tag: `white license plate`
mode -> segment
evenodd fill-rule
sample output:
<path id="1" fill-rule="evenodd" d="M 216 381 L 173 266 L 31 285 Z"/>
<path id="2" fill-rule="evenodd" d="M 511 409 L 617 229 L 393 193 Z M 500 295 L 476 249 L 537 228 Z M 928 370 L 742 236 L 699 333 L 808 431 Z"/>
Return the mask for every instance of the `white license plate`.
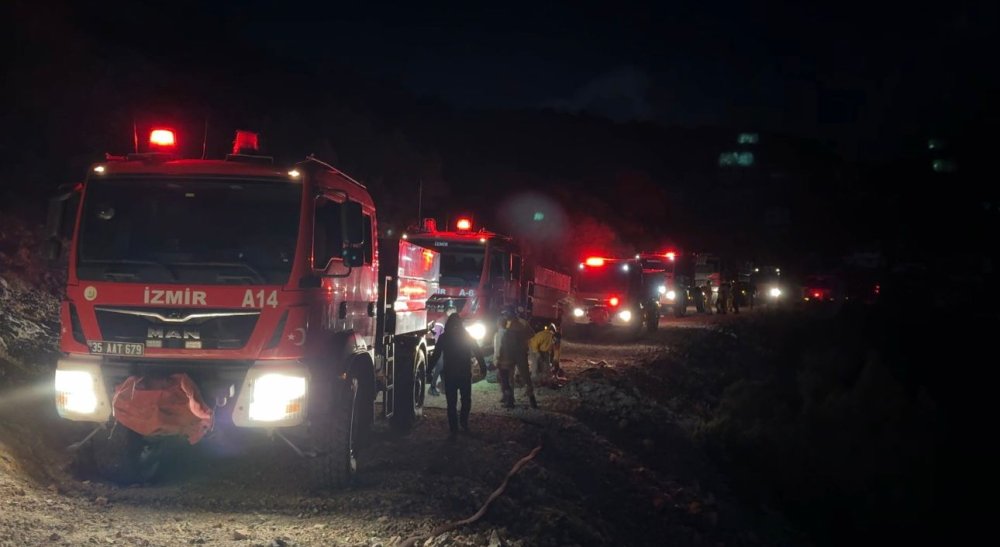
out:
<path id="1" fill-rule="evenodd" d="M 145 344 L 141 343 L 130 343 L 103 341 L 88 341 L 89 350 L 91 354 L 117 355 L 136 356 L 140 356 L 144 355 Z"/>

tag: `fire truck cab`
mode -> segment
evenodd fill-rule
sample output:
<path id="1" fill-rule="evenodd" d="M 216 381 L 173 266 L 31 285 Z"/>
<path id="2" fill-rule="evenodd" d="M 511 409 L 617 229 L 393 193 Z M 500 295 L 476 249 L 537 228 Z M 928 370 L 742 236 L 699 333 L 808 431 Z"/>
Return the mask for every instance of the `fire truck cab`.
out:
<path id="1" fill-rule="evenodd" d="M 589 257 L 579 264 L 575 277 L 575 289 L 573 297 L 572 320 L 574 325 L 608 326 L 639 331 L 644 330 L 652 331 L 658 328 L 660 314 L 658 298 L 645 280 L 642 260 L 595 257 Z"/>
<path id="2" fill-rule="evenodd" d="M 152 131 L 148 150 L 92 165 L 84 182 L 51 203 L 49 219 L 57 225 L 67 204 L 75 202 L 75 221 L 69 224 L 68 281 L 61 309 L 61 352 L 55 377 L 56 407 L 62 418 L 98 424 L 89 437 L 77 444 L 79 454 L 110 480 L 129 483 L 151 480 L 158 468 L 160 439 L 180 435 L 193 444 L 225 427 L 262 430 L 281 438 L 307 461 L 312 483 L 320 487 L 345 483 L 357 471 L 357 456 L 371 428 L 377 402 L 395 427 L 407 429 L 422 412 L 426 357 L 426 299 L 437 290 L 439 255 L 405 241 L 378 244 L 375 205 L 365 186 L 313 156 L 285 169 L 256 154 L 256 136 L 240 131 L 226 160 L 183 159 L 177 154 L 172 130 Z"/>
<path id="3" fill-rule="evenodd" d="M 695 285 L 695 264 L 693 256 L 672 250 L 658 253 L 643 253 L 636 256 L 642 265 L 644 280 L 647 290 L 654 294 L 659 304 L 661 312 L 672 313 L 677 317 L 683 317 L 687 312 L 689 305 L 696 302 Z"/>
<path id="4" fill-rule="evenodd" d="M 450 312 L 457 312 L 463 317 L 468 333 L 483 347 L 487 360 L 492 360 L 493 337 L 500 313 L 505 306 L 522 306 L 524 302 L 521 289 L 523 260 L 512 238 L 482 229 L 474 230 L 471 218 L 458 218 L 454 230 L 438 230 L 435 219 L 424 219 L 420 229 L 407 233 L 408 241 L 441 253 L 441 276 L 437 293 L 431 296 L 428 302 L 428 319 L 432 324 L 432 330 L 441 330 Z"/>

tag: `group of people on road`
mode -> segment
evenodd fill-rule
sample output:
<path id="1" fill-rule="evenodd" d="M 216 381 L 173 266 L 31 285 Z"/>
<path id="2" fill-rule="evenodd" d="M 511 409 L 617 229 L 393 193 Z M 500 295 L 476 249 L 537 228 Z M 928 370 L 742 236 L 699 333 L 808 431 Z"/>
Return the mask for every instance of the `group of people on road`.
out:
<path id="1" fill-rule="evenodd" d="M 500 315 L 494 340 L 493 358 L 502 392 L 501 401 L 505 408 L 515 408 L 514 389 L 517 377 L 524 386 L 527 399 L 532 408 L 539 408 L 534 390 L 536 383 L 545 384 L 562 375 L 558 365 L 560 337 L 554 325 L 548 325 L 534 333 L 521 308 L 505 307 Z M 428 364 L 430 380 L 429 394 L 440 395 L 436 387 L 439 376 L 444 385 L 450 433 L 450 438 L 454 439 L 460 431 L 468 433 L 471 407 L 472 361 L 476 361 L 485 376 L 487 369 L 487 363 L 479 345 L 466 330 L 462 317 L 457 313 L 451 313 L 439 334 Z M 460 411 L 458 407 L 459 397 L 461 401 Z"/>
<path id="2" fill-rule="evenodd" d="M 752 286 L 736 281 L 723 281 L 717 286 L 713 286 L 712 279 L 707 279 L 705 285 L 695 288 L 696 308 L 699 313 L 713 314 L 713 309 L 715 314 L 740 313 L 740 308 L 749 306 L 752 311 L 754 306 L 755 292 Z"/>

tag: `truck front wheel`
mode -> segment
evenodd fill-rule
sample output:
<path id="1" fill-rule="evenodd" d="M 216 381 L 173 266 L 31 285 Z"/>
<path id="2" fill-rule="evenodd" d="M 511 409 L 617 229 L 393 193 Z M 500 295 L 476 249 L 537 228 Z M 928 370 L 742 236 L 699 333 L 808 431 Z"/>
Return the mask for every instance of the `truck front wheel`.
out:
<path id="1" fill-rule="evenodd" d="M 160 471 L 162 447 L 158 441 L 151 441 L 119 424 L 115 424 L 109 433 L 99 432 L 91 439 L 90 454 L 94 470 L 100 476 L 110 481 L 124 485 L 145 483 L 154 479 Z"/>
<path id="2" fill-rule="evenodd" d="M 313 450 L 310 460 L 312 484 L 320 489 L 342 486 L 349 483 L 357 473 L 357 450 L 360 439 L 368 428 L 367 424 L 358 423 L 364 420 L 362 385 L 357 376 L 352 376 L 345 380 L 335 380 L 329 411 L 313 417 L 309 426 L 309 434 Z"/>
<path id="3" fill-rule="evenodd" d="M 396 362 L 396 374 L 394 392 L 394 401 L 393 414 L 390 422 L 392 427 L 399 432 L 404 432 L 410 430 L 417 419 L 422 416 L 426 387 L 426 358 L 424 352 L 418 348 L 414 350 L 413 361 Z"/>

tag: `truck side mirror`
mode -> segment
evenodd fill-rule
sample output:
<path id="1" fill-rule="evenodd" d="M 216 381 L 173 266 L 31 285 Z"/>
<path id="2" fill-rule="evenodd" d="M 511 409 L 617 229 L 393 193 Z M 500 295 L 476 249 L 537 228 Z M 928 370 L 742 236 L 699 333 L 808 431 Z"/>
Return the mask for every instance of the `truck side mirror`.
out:
<path id="1" fill-rule="evenodd" d="M 347 247 L 342 251 L 343 265 L 349 267 L 359 267 L 364 265 L 364 251 L 363 247 Z"/>
<path id="2" fill-rule="evenodd" d="M 68 203 L 77 203 L 81 186 L 73 184 L 59 186 L 59 194 L 49 199 L 46 223 L 46 240 L 41 247 L 42 255 L 49 260 L 57 260 L 61 258 L 63 250 L 62 239 L 70 237 L 73 224 L 72 217 L 67 218 L 67 212 L 75 212 L 75 207 L 68 207 Z"/>
<path id="3" fill-rule="evenodd" d="M 61 259 L 63 247 L 60 239 L 56 238 L 49 238 L 42 244 L 43 255 L 46 260 L 54 261 Z"/>
<path id="4" fill-rule="evenodd" d="M 343 239 L 345 246 L 356 246 L 364 244 L 363 214 L 361 204 L 356 201 L 347 200 L 343 205 L 343 214 L 341 215 Z M 345 252 L 345 262 L 347 259 L 347 253 Z"/>
<path id="5" fill-rule="evenodd" d="M 522 263 L 520 255 L 512 255 L 511 257 L 510 280 L 515 281 L 519 280 L 521 276 L 521 269 Z"/>

